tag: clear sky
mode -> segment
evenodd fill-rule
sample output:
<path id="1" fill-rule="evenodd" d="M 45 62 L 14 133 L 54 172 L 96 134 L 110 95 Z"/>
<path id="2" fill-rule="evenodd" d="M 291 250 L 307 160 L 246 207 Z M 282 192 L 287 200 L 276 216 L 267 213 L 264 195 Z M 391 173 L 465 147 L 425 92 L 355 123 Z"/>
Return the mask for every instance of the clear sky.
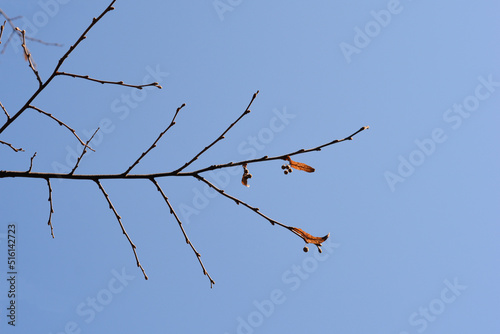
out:
<path id="1" fill-rule="evenodd" d="M 314 174 L 297 171 L 285 176 L 278 161 L 250 165 L 250 188 L 240 185 L 242 168 L 203 174 L 208 180 L 281 222 L 320 236 L 331 233 L 320 255 L 314 247 L 304 254 L 302 239 L 212 191 L 192 177 L 158 179 L 216 284 L 212 289 L 162 197 L 149 181 L 101 181 L 133 241 L 150 280 L 144 280 L 128 243 L 97 185 L 90 181 L 52 180 L 54 240 L 50 237 L 48 190 L 45 180 L 0 178 L 0 333 L 297 333 L 316 332 L 353 334 L 376 333 L 500 333 L 500 296 L 498 263 L 500 228 L 499 130 L 500 82 L 498 1 L 317 1 L 313 2 L 229 0 L 117 2 L 114 10 L 106 15 L 64 63 L 62 71 L 131 84 L 158 81 L 164 89 L 148 87 L 141 91 L 66 77 L 58 77 L 31 103 L 65 121 L 86 141 L 99 125 L 102 129 L 90 144 L 97 150 L 84 155 L 77 173 L 123 173 L 170 123 L 176 108 L 185 103 L 173 126 L 133 172 L 140 173 L 171 171 L 181 166 L 212 141 L 244 111 L 255 91 L 260 90 L 250 112 L 217 144 L 186 170 L 309 148 L 349 135 L 363 126 L 371 126 L 351 140 L 294 159 L 315 167 Z M 62 55 L 109 2 L 66 0 L 0 1 L 0 8 L 13 18 L 33 38 L 64 44 L 60 48 L 27 41 L 42 79 L 47 79 Z M 33 172 L 68 172 L 82 147 L 71 133 L 46 116 L 29 109 L 0 135 L 0 139 L 26 151 L 16 153 L 6 146 L 0 145 L 0 170 L 27 170 L 34 152 Z M 37 89 L 37 82 L 22 55 L 18 40 L 12 40 L 0 56 L 0 100 L 12 116 Z M 8 225 L 16 225 L 15 299 L 9 297 Z M 7 314 L 11 299 L 16 301 L 16 327 L 9 325 Z M 6 26 L 0 47 L 4 46 L 12 29 Z M 0 127 L 7 118 L 1 113 Z"/>

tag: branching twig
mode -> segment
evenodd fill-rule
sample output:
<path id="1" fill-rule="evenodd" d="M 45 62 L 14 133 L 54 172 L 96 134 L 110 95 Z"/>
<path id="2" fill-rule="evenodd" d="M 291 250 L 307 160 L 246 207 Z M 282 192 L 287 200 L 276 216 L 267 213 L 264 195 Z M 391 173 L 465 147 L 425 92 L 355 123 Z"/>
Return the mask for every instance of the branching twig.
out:
<path id="1" fill-rule="evenodd" d="M 342 139 L 337 139 L 310 149 L 301 149 L 296 151 L 281 155 L 272 157 L 264 156 L 260 158 L 253 159 L 236 162 L 231 162 L 224 164 L 218 165 L 214 165 L 191 172 L 193 174 L 197 174 L 216 169 L 226 168 L 236 166 L 260 162 L 265 162 L 275 160 L 287 160 L 287 156 L 292 156 L 311 152 L 316 151 L 321 151 L 322 148 L 348 140 L 352 140 L 354 136 L 363 131 L 369 129 L 369 126 L 364 126 L 352 134 Z"/>
<path id="2" fill-rule="evenodd" d="M 31 103 L 45 88 L 53 79 L 56 75 L 60 68 L 64 62 L 74 50 L 86 37 L 86 35 L 92 28 L 105 14 L 114 9 L 113 5 L 116 0 L 113 0 L 108 6 L 97 18 L 93 18 L 91 23 L 83 33 L 77 40 L 69 49 L 59 60 L 57 65 L 50 76 L 37 90 L 28 100 L 22 108 L 15 114 L 4 123 L 0 129 L 0 134 L 11 124 L 28 108 Z M 0 8 L 0 14 L 4 14 Z"/>
<path id="3" fill-rule="evenodd" d="M 177 169 L 174 173 L 178 173 L 187 167 L 200 157 L 200 156 L 214 145 L 219 141 L 223 139 L 225 134 L 239 121 L 247 114 L 251 112 L 250 111 L 249 109 L 251 105 L 257 96 L 259 92 L 258 90 L 256 93 L 254 93 L 252 98 L 250 102 L 245 110 L 236 121 L 233 122 L 220 136 L 209 145 L 207 146 L 188 162 L 186 163 L 181 167 Z"/>
<path id="4" fill-rule="evenodd" d="M 36 77 L 39 83 L 40 87 L 44 84 L 43 83 L 36 68 L 36 65 L 33 60 L 30 52 L 26 45 L 25 30 L 20 30 L 17 26 L 15 30 L 20 32 L 22 36 L 22 47 L 24 51 L 25 57 L 28 61 L 29 66 L 32 70 Z"/>
<path id="5" fill-rule="evenodd" d="M 6 20 L 4 23 L 8 22 L 12 29 L 13 30 L 4 46 L 4 47 L 0 53 L 3 54 L 7 46 L 11 39 L 11 38 L 16 32 L 14 23 L 11 21 L 22 18 L 22 16 L 10 17 L 1 9 L 0 10 L 0 15 L 4 16 Z M 63 46 L 60 44 L 56 43 L 46 42 L 42 40 L 27 36 L 25 38 L 29 40 L 50 46 Z M 20 33 L 17 33 L 19 36 L 22 41 L 22 39 Z M 1 37 L 1 31 L 0 32 L 0 39 Z M 1 27 L 0 30 L 3 30 Z M 1 40 L 0 43 L 1 45 Z"/>
<path id="6" fill-rule="evenodd" d="M 124 175 L 127 175 L 140 161 L 140 160 L 154 148 L 155 148 L 157 143 L 164 134 L 175 124 L 175 120 L 179 112 L 185 105 L 186 104 L 182 104 L 176 111 L 170 124 L 158 137 L 148 150 L 142 153 L 142 155 L 125 171 Z"/>
<path id="7" fill-rule="evenodd" d="M 99 180 L 94 180 L 97 184 L 99 188 L 102 192 L 106 199 L 109 205 L 109 208 L 113 211 L 118 222 L 124 235 L 125 235 L 131 246 L 135 257 L 137 266 L 141 269 L 145 279 L 148 280 L 148 276 L 147 276 L 145 271 L 140 262 L 136 251 L 136 247 L 135 245 L 132 241 L 125 229 L 121 221 L 121 218 L 112 204 L 108 195 L 102 186 L 102 185 Z"/>
<path id="8" fill-rule="evenodd" d="M 6 109 L 0 101 L 0 106 L 4 112 L 7 117 L 7 119 L 10 119 L 10 115 L 8 113 Z"/>
<path id="9" fill-rule="evenodd" d="M 48 186 L 49 192 L 49 196 L 48 200 L 50 204 L 50 209 L 48 223 L 51 229 L 51 234 L 52 238 L 54 238 L 53 227 L 51 220 L 52 215 L 54 212 L 53 207 L 52 194 L 52 190 L 49 177 L 48 179 L 47 177 L 46 179 Z"/>
<path id="10" fill-rule="evenodd" d="M 192 243 L 189 239 L 180 220 L 178 216 L 174 210 L 167 197 L 164 193 L 160 186 L 154 178 L 150 178 L 151 182 L 155 185 L 157 189 L 161 194 L 168 206 L 171 214 L 174 216 L 185 238 L 186 243 L 190 245 L 191 248 L 197 257 L 198 260 L 202 268 L 203 272 L 203 274 L 207 276 L 210 282 L 212 288 L 215 283 L 215 282 L 211 277 L 207 271 L 201 259 L 201 256 Z"/>
<path id="11" fill-rule="evenodd" d="M 33 163 L 33 161 L 37 153 L 36 151 L 32 157 L 31 156 L 30 162 L 30 166 L 27 172 L 28 173 L 30 173 L 32 169 Z"/>
<path id="12" fill-rule="evenodd" d="M 91 147 L 84 143 L 76 133 L 76 131 L 60 120 L 55 117 L 51 114 L 40 109 L 40 108 L 30 105 L 27 107 L 35 110 L 51 118 L 57 122 L 58 122 L 59 125 L 62 126 L 66 127 L 69 131 L 73 133 L 73 134 L 79 141 L 83 146 L 87 147 L 91 150 L 95 152 L 95 150 L 91 148 Z"/>
<path id="13" fill-rule="evenodd" d="M 3 144 L 8 146 L 13 150 L 16 152 L 23 151 L 25 150 L 21 148 L 16 148 L 12 146 L 13 145 L 4 141 L 0 140 L 0 144 Z"/>
<path id="14" fill-rule="evenodd" d="M 92 78 L 87 75 L 81 75 L 63 72 L 56 72 L 56 75 L 60 75 L 69 76 L 75 78 L 80 78 L 95 82 L 97 82 L 103 84 L 111 84 L 124 86 L 134 88 L 141 90 L 144 87 L 152 86 L 156 87 L 160 89 L 163 88 L 157 82 L 149 83 L 150 84 L 137 85 L 127 84 L 122 81 L 108 81 Z"/>
<path id="15" fill-rule="evenodd" d="M 87 151 L 88 145 L 95 135 L 99 130 L 100 128 L 98 127 L 91 137 L 89 139 L 85 144 L 84 148 L 81 154 L 77 160 L 75 165 L 74 167 L 69 174 L 72 175 L 75 171 L 77 168 L 83 156 Z"/>

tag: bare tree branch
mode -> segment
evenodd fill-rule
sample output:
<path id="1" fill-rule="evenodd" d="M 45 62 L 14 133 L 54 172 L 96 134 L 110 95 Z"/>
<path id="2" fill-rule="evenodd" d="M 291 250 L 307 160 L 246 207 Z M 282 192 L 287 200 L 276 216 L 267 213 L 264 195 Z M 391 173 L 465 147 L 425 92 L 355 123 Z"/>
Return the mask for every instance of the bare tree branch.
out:
<path id="1" fill-rule="evenodd" d="M 60 120 L 55 117 L 51 114 L 40 109 L 40 108 L 30 105 L 27 107 L 35 110 L 49 117 L 57 122 L 58 122 L 59 125 L 62 126 L 66 127 L 78 140 L 83 146 L 87 147 L 91 150 L 95 152 L 96 151 L 82 141 L 78 135 L 77 135 L 75 130 Z"/>
<path id="2" fill-rule="evenodd" d="M 185 103 L 178 108 L 177 109 L 169 126 L 162 132 L 154 142 L 149 149 L 142 153 L 142 155 L 125 171 L 124 175 L 126 175 L 139 163 L 141 159 L 145 156 L 154 148 L 155 148 L 157 143 L 164 134 L 175 124 L 175 120 L 179 112 L 185 105 Z"/>
<path id="3" fill-rule="evenodd" d="M 99 130 L 101 128 L 97 128 L 95 132 L 93 134 L 85 144 L 84 148 L 81 154 L 77 160 L 75 165 L 74 167 L 69 174 L 72 175 L 78 167 L 79 163 L 84 155 L 87 151 L 88 145 L 95 135 Z"/>
<path id="4" fill-rule="evenodd" d="M 285 224 L 279 222 L 271 218 L 260 212 L 260 209 L 252 206 L 241 200 L 233 196 L 228 194 L 223 190 L 217 187 L 213 184 L 204 178 L 199 175 L 195 174 L 194 177 L 199 180 L 203 182 L 215 190 L 222 195 L 234 201 L 238 205 L 240 204 L 248 208 L 259 215 L 264 218 L 268 221 L 273 225 L 278 225 L 290 231 L 301 238 L 307 243 L 314 243 L 318 248 L 319 252 L 321 252 L 321 242 L 325 241 L 329 236 L 330 232 L 329 234 L 323 237 L 314 237 L 300 229 L 295 227 L 289 226 Z"/>
<path id="5" fill-rule="evenodd" d="M 236 121 L 233 122 L 220 136 L 209 145 L 207 146 L 188 162 L 186 163 L 181 167 L 176 170 L 175 173 L 178 173 L 183 170 L 191 164 L 196 160 L 205 152 L 209 149 L 219 141 L 223 139 L 225 134 L 238 122 L 247 114 L 251 112 L 250 111 L 249 109 L 251 105 L 257 96 L 259 92 L 258 90 L 256 93 L 254 93 L 252 98 L 250 102 L 245 110 Z"/>
<path id="6" fill-rule="evenodd" d="M 189 172 L 184 172 L 180 173 L 176 171 L 156 173 L 146 174 L 97 174 L 91 175 L 75 174 L 71 175 L 59 173 L 29 173 L 17 171 L 0 171 L 0 178 L 9 177 L 43 178 L 49 177 L 52 178 L 77 179 L 86 180 L 109 179 L 146 179 L 177 176 L 195 176 L 201 173 L 217 169 L 227 168 L 240 165 L 277 160 L 287 160 L 287 156 L 297 155 L 307 153 L 314 151 L 319 151 L 324 147 L 352 139 L 353 136 L 369 128 L 368 126 L 360 128 L 360 129 L 349 136 L 339 140 L 334 140 L 325 144 L 320 145 L 316 147 L 308 149 L 302 149 L 282 155 L 271 157 L 265 156 L 260 158 L 236 162 L 232 162 L 219 165 L 213 165 L 197 170 Z"/>
<path id="7" fill-rule="evenodd" d="M 106 199 L 109 205 L 109 208 L 113 211 L 118 222 L 121 228 L 123 234 L 125 235 L 131 246 L 135 257 L 137 266 L 141 269 L 145 279 L 148 280 L 148 276 L 147 276 L 145 271 L 140 262 L 136 251 L 136 246 L 132 241 L 125 229 L 121 221 L 121 218 L 112 204 L 108 195 L 102 186 L 102 185 L 99 180 L 94 180 L 97 184 L 99 188 L 102 192 Z"/>
<path id="8" fill-rule="evenodd" d="M 6 109 L 0 101 L 0 106 L 4 112 L 7 117 L 8 120 L 10 117 L 10 116 L 7 111 Z"/>
<path id="9" fill-rule="evenodd" d="M 31 103 L 45 88 L 53 79 L 56 75 L 60 68 L 64 62 L 74 50 L 86 37 L 86 35 L 92 28 L 105 14 L 114 9 L 113 5 L 116 0 L 113 0 L 108 6 L 97 18 L 93 18 L 91 23 L 73 45 L 69 49 L 59 60 L 57 65 L 50 76 L 35 92 L 28 100 L 22 108 L 19 111 L 6 121 L 2 127 L 0 127 L 0 134 L 11 124 L 29 107 Z M 2 13 L 0 9 L 0 14 L 3 14 L 5 16 L 3 12 Z"/>
<path id="10" fill-rule="evenodd" d="M 156 82 L 140 85 L 125 84 L 123 81 L 108 81 L 92 78 L 87 75 L 81 75 L 63 72 L 56 72 L 56 76 L 57 75 L 69 76 L 75 78 L 80 78 L 95 82 L 97 82 L 103 84 L 111 84 L 124 86 L 134 88 L 141 90 L 144 87 L 152 86 L 156 87 L 160 89 L 162 88 L 160 84 Z"/>
<path id="11" fill-rule="evenodd" d="M 13 145 L 4 141 L 0 140 L 0 144 L 3 144 L 8 146 L 13 150 L 16 152 L 23 151 L 25 150 L 21 148 L 16 148 L 12 146 Z"/>
<path id="12" fill-rule="evenodd" d="M 287 157 L 316 151 L 321 151 L 322 148 L 345 141 L 349 140 L 353 140 L 354 136 L 363 131 L 369 129 L 369 126 L 364 126 L 352 134 L 342 139 L 337 139 L 327 143 L 318 146 L 313 148 L 305 149 L 301 149 L 296 151 L 281 155 L 272 157 L 264 156 L 260 158 L 252 159 L 236 162 L 231 162 L 224 164 L 216 165 L 212 165 L 208 167 L 193 171 L 191 174 L 197 174 L 205 172 L 216 169 L 226 168 L 235 166 L 248 164 L 260 162 L 265 162 L 275 160 L 287 160 Z"/>
<path id="13" fill-rule="evenodd" d="M 36 151 L 32 157 L 31 156 L 30 162 L 30 166 L 27 172 L 28 173 L 30 173 L 32 169 L 33 163 L 33 161 L 35 157 L 37 154 L 37 153 Z"/>
<path id="14" fill-rule="evenodd" d="M 32 70 L 36 77 L 39 83 L 40 87 L 44 84 L 43 83 L 36 68 L 36 65 L 33 60 L 30 52 L 26 45 L 25 30 L 20 30 L 20 29 L 16 27 L 16 30 L 20 32 L 22 36 L 22 47 L 24 51 L 25 57 L 25 59 L 27 59 L 29 66 Z"/>
<path id="15" fill-rule="evenodd" d="M 150 178 L 151 182 L 155 185 L 157 189 L 161 194 L 168 206 L 170 210 L 170 212 L 175 218 L 184 236 L 186 243 L 190 245 L 191 248 L 197 257 L 198 260 L 202 268 L 203 272 L 203 274 L 207 276 L 210 282 L 212 288 L 215 283 L 215 282 L 211 277 L 207 271 L 201 259 L 201 255 L 200 254 L 196 249 L 188 237 L 180 220 L 178 216 L 174 210 L 167 197 L 164 193 L 160 186 L 154 178 Z"/>
<path id="16" fill-rule="evenodd" d="M 52 215 L 54 212 L 53 207 L 52 194 L 52 190 L 49 177 L 48 179 L 47 177 L 46 179 L 48 186 L 49 192 L 49 196 L 48 200 L 50 204 L 50 209 L 48 221 L 48 225 L 50 226 L 51 230 L 51 234 L 52 238 L 54 238 L 53 227 L 51 219 Z M 31 170 L 31 167 L 30 168 Z"/>

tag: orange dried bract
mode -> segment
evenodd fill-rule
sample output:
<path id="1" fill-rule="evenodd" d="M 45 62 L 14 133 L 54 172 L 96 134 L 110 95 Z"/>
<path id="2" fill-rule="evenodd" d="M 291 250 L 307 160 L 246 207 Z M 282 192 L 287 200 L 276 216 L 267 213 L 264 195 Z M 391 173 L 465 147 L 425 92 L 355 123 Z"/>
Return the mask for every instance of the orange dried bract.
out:
<path id="1" fill-rule="evenodd" d="M 287 159 L 291 167 L 295 169 L 304 171 L 310 173 L 314 172 L 315 170 L 314 168 L 306 164 L 294 161 L 288 156 L 287 155 Z"/>
<path id="2" fill-rule="evenodd" d="M 298 235 L 299 236 L 307 243 L 314 244 L 318 246 L 321 246 L 322 242 L 326 241 L 328 238 L 330 234 L 325 235 L 327 236 L 321 237 L 315 237 L 299 228 L 291 227 L 291 231 Z"/>

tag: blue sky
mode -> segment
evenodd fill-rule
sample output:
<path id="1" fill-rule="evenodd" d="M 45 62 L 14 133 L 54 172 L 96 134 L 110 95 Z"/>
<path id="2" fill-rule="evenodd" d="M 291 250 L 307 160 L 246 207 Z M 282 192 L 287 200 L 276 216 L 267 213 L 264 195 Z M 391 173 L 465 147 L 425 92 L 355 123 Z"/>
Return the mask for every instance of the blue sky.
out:
<path id="1" fill-rule="evenodd" d="M 91 143 L 97 151 L 86 154 L 76 172 L 84 174 L 124 172 L 169 124 L 176 109 L 185 102 L 175 125 L 132 172 L 139 173 L 170 171 L 180 167 L 214 139 L 243 112 L 256 90 L 260 91 L 247 116 L 187 170 L 266 155 L 278 155 L 340 139 L 369 124 L 370 129 L 345 142 L 294 158 L 317 169 L 313 174 L 297 171 L 285 176 L 278 161 L 250 165 L 250 188 L 240 185 L 242 168 L 203 174 L 208 180 L 281 222 L 320 236 L 331 233 L 320 255 L 313 247 L 305 254 L 303 240 L 228 199 L 215 194 L 194 178 L 158 178 L 215 283 L 213 290 L 163 200 L 150 181 L 101 181 L 133 241 L 150 280 L 144 281 L 129 245 L 98 187 L 92 181 L 52 180 L 54 240 L 50 237 L 48 190 L 45 180 L 0 178 L 0 242 L 6 250 L 8 224 L 16 225 L 16 327 L 8 325 L 7 251 L 3 251 L 0 290 L 0 327 L 2 332 L 71 333 L 295 333 L 320 330 L 329 333 L 495 333 L 499 331 L 498 257 L 500 181 L 497 143 L 500 99 L 498 2 L 377 1 L 292 3 L 237 0 L 133 3 L 117 1 L 113 10 L 98 23 L 60 69 L 101 79 L 136 84 L 157 81 L 164 87 L 138 90 L 65 77 L 57 77 L 32 104 L 67 122 L 86 141 L 99 125 L 101 130 Z M 65 45 L 59 48 L 27 41 L 42 78 L 48 78 L 62 55 L 109 2 L 45 0 L 39 1 L 2 1 L 0 8 L 10 15 L 31 37 Z M 2 133 L 0 139 L 26 150 L 16 153 L 4 145 L 0 146 L 0 170 L 27 170 L 34 151 L 33 172 L 68 172 L 82 147 L 70 132 L 34 110 L 28 110 Z M 0 100 L 12 116 L 37 89 L 36 79 L 24 60 L 17 40 L 12 40 L 0 57 Z M 11 30 L 7 27 L 1 40 L 3 48 Z"/>

